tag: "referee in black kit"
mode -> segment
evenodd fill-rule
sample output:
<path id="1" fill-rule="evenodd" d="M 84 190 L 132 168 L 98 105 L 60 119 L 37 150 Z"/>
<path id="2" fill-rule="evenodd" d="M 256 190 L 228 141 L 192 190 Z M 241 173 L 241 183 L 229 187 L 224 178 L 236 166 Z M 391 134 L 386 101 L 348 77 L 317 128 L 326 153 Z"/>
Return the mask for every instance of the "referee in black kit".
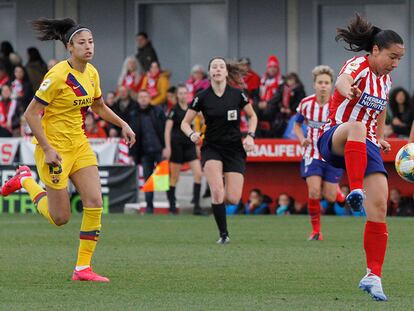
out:
<path id="1" fill-rule="evenodd" d="M 202 164 L 212 195 L 212 207 L 215 219 L 220 233 L 219 244 L 227 244 L 230 240 L 227 228 L 225 203 L 238 204 L 242 193 L 245 167 L 246 151 L 251 151 L 254 146 L 254 139 L 257 122 L 257 118 L 247 97 L 240 89 L 230 86 L 229 83 L 236 85 L 241 83 L 241 65 L 226 63 L 225 58 L 217 57 L 210 60 L 208 68 L 211 86 L 197 95 L 189 107 L 181 124 L 182 131 L 196 144 L 200 139 L 200 133 L 192 131 L 191 124 L 197 113 L 201 111 L 205 119 L 206 129 L 205 137 L 201 151 Z M 242 138 L 240 130 L 240 112 L 242 108 L 249 119 L 249 132 L 242 145 Z"/>

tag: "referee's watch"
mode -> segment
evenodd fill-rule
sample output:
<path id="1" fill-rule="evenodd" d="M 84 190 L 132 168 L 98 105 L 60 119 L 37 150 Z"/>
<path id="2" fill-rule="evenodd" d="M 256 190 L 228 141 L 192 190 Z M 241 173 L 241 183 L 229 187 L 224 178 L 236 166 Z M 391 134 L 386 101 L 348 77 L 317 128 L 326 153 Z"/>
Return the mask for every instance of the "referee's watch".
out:
<path id="1" fill-rule="evenodd" d="M 254 139 L 255 139 L 255 133 L 253 132 L 248 132 L 247 135 L 248 135 Z"/>

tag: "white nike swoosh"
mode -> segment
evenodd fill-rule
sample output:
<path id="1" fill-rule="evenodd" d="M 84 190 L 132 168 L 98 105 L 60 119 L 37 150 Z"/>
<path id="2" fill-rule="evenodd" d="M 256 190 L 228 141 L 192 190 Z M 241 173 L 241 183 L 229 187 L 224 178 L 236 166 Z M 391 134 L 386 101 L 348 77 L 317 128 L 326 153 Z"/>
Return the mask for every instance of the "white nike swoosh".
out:
<path id="1" fill-rule="evenodd" d="M 77 86 L 72 88 L 75 89 L 77 89 L 81 86 L 79 85 Z"/>

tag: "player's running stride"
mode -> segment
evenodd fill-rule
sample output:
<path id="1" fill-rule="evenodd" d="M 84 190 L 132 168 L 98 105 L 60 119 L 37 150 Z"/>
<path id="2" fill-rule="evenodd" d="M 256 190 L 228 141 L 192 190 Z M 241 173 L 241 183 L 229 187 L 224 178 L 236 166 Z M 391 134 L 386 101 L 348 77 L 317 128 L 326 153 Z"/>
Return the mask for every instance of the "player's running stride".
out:
<path id="1" fill-rule="evenodd" d="M 69 18 L 61 20 L 40 19 L 33 22 L 34 29 L 38 31 L 40 40 L 61 40 L 70 53 L 70 57 L 66 60 L 62 61 L 49 70 L 24 115 L 35 137 L 35 161 L 40 178 L 46 187 L 46 191 L 33 180 L 29 167 L 23 165 L 17 169 L 16 175 L 3 185 L 1 193 L 6 196 L 22 188 L 26 189 L 39 212 L 53 225 L 61 226 L 69 221 L 71 209 L 67 189 L 69 177 L 80 194 L 83 204 L 83 215 L 80 233 L 80 242 L 77 261 L 72 280 L 104 282 L 109 282 L 108 278 L 96 274 L 91 268 L 91 259 L 98 241 L 101 227 L 102 197 L 96 157 L 84 133 L 83 126 L 84 116 L 89 107 L 104 119 L 122 128 L 123 137 L 132 145 L 135 141 L 135 136 L 131 128 L 103 103 L 98 71 L 89 62 L 94 56 L 94 44 L 91 29 L 78 25 Z M 39 116 L 43 111 L 43 117 Z"/>

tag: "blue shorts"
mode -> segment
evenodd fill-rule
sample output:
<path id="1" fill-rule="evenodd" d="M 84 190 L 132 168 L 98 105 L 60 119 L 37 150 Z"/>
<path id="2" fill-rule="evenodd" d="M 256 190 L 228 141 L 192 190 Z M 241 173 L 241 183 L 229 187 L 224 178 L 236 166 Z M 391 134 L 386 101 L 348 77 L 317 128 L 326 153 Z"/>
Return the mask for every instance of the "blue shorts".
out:
<path id="1" fill-rule="evenodd" d="M 339 125 L 336 125 L 324 133 L 322 135 L 319 139 L 317 145 L 320 153 L 325 161 L 337 168 L 346 169 L 345 160 L 344 156 L 339 155 L 332 153 L 332 138 L 335 131 Z M 367 155 L 367 167 L 364 176 L 367 176 L 374 173 L 383 173 L 387 177 L 389 176 L 384 166 L 382 158 L 380 154 L 380 148 L 373 143 L 367 139 L 366 141 Z"/>
<path id="2" fill-rule="evenodd" d="M 339 183 L 343 173 L 343 170 L 339 168 L 336 168 L 325 162 L 318 159 L 305 159 L 301 161 L 301 177 L 306 178 L 312 176 L 321 176 L 324 181 L 334 183 Z"/>

